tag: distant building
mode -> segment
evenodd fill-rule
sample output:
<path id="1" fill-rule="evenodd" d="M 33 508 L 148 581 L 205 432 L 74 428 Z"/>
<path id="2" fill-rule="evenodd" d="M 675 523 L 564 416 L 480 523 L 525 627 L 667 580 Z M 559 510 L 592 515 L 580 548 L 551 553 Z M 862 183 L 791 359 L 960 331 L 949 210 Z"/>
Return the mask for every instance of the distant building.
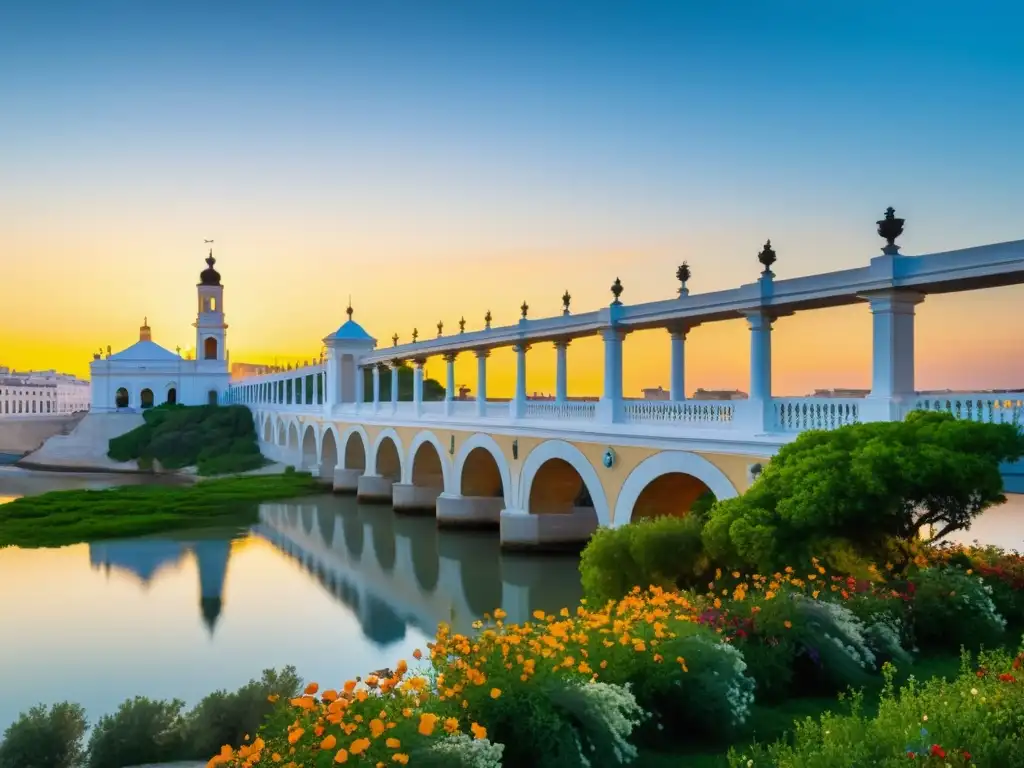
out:
<path id="1" fill-rule="evenodd" d="M 470 388 L 464 385 L 460 385 L 458 388 L 458 400 L 462 400 L 462 401 L 470 399 L 469 397 L 472 391 Z"/>
<path id="2" fill-rule="evenodd" d="M 645 388 L 640 391 L 642 391 L 643 399 L 647 400 L 666 401 L 670 399 L 670 392 L 659 386 L 655 388 Z"/>
<path id="3" fill-rule="evenodd" d="M 691 399 L 700 400 L 719 400 L 717 401 L 748 399 L 748 393 L 738 390 L 706 390 L 699 387 L 694 393 Z"/>
<path id="4" fill-rule="evenodd" d="M 231 363 L 230 372 L 231 381 L 238 381 L 249 377 L 274 373 L 278 371 L 278 366 L 263 364 L 254 364 L 242 362 Z"/>
<path id="5" fill-rule="evenodd" d="M 856 389 L 835 388 L 831 389 L 816 389 L 811 396 L 819 398 L 863 398 L 870 394 L 870 389 Z"/>
<path id="6" fill-rule="evenodd" d="M 55 370 L 41 371 L 15 371 L 6 366 L 0 366 L 0 418 L 12 416 L 39 414 L 69 414 L 88 410 L 91 396 L 90 383 L 69 374 L 59 373 Z"/>

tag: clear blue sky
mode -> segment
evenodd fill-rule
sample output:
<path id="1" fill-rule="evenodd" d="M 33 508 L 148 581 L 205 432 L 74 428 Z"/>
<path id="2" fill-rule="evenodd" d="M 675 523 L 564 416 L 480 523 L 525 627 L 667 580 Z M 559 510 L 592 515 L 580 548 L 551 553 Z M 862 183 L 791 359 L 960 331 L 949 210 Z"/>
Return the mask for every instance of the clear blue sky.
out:
<path id="1" fill-rule="evenodd" d="M 53 338 L 32 335 L 55 310 L 29 298 L 45 288 L 74 317 L 89 316 L 94 325 L 61 354 L 83 358 L 104 339 L 127 342 L 146 312 L 165 346 L 186 343 L 202 237 L 219 238 L 235 358 L 318 350 L 317 340 L 343 319 L 344 297 L 352 291 L 366 326 L 380 338 L 480 314 L 498 304 L 509 321 L 522 298 L 552 314 L 566 286 L 585 309 L 606 302 L 607 286 L 619 272 L 633 301 L 670 295 L 675 263 L 690 259 L 697 291 L 730 286 L 757 276 L 748 267 L 766 236 L 778 244 L 781 277 L 864 264 L 880 245 L 871 224 L 889 204 L 909 219 L 904 251 L 925 252 L 1022 237 L 1024 202 L 1024 13 L 1013 4 L 834 2 L 443 2 L 33 2 L 9 0 L 0 11 L 0 248 L 28 289 L 18 305 L 21 337 L 52 346 Z M 384 311 L 379 266 L 393 270 L 402 309 Z M 138 295 L 134 273 L 155 274 L 178 293 Z M 270 291 L 303 311 L 269 318 L 257 299 Z M 411 275 L 421 264 L 446 265 L 465 281 Z M 281 278 L 282 262 L 315 279 L 301 287 Z M 53 285 L 41 263 L 68 277 L 65 288 Z M 310 294 L 332 305 L 321 311 Z"/>

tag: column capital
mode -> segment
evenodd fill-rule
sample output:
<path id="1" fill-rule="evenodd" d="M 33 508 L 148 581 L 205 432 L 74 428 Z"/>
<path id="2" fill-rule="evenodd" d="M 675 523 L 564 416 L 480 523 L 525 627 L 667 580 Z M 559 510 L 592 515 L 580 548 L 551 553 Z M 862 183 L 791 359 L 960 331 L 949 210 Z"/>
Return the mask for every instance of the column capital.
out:
<path id="1" fill-rule="evenodd" d="M 457 356 L 458 352 L 447 352 L 449 353 L 444 353 L 443 358 L 446 363 L 453 363 Z"/>
<path id="2" fill-rule="evenodd" d="M 403 366 L 402 365 L 403 361 L 397 358 L 390 360 L 386 365 L 391 369 L 396 370 Z"/>
<path id="3" fill-rule="evenodd" d="M 858 294 L 858 297 L 867 300 L 873 313 L 883 312 L 914 313 L 914 307 L 925 300 L 925 294 L 916 291 L 904 289 L 885 289 L 877 291 L 871 291 Z"/>
<path id="4" fill-rule="evenodd" d="M 774 322 L 781 317 L 792 315 L 792 311 L 775 311 L 765 308 L 753 309 L 755 310 L 744 311 L 743 314 L 748 323 L 749 329 L 753 331 L 760 330 L 771 330 Z"/>
<path id="5" fill-rule="evenodd" d="M 627 330 L 619 326 L 610 326 L 601 330 L 601 336 L 604 341 L 623 341 L 628 332 Z"/>
<path id="6" fill-rule="evenodd" d="M 699 321 L 690 323 L 684 322 L 667 325 L 666 328 L 672 339 L 681 339 L 685 340 L 689 332 L 700 325 Z"/>
<path id="7" fill-rule="evenodd" d="M 513 345 L 514 351 L 518 353 L 524 353 L 530 350 L 531 346 L 529 343 L 524 342 L 520 342 Z"/>
<path id="8" fill-rule="evenodd" d="M 414 358 L 412 361 L 417 369 L 422 370 L 426 363 L 426 358 L 420 357 L 418 358 Z"/>
<path id="9" fill-rule="evenodd" d="M 561 348 L 567 348 L 571 344 L 572 340 L 571 338 L 563 338 L 561 339 L 556 339 L 553 343 L 556 349 Z"/>
<path id="10" fill-rule="evenodd" d="M 491 350 L 486 348 L 484 349 L 477 349 L 473 350 L 474 354 L 477 359 L 485 359 L 490 356 Z"/>

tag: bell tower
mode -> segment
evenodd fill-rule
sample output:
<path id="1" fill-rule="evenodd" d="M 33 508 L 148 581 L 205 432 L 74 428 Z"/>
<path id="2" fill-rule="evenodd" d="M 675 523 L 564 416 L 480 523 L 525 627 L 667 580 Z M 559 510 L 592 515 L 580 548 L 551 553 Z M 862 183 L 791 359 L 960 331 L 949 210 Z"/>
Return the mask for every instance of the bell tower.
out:
<path id="1" fill-rule="evenodd" d="M 207 268 L 200 273 L 200 281 L 197 285 L 198 303 L 197 322 L 193 325 L 196 329 L 196 360 L 201 361 L 219 361 L 226 364 L 227 352 L 225 347 L 227 326 L 224 321 L 223 290 L 220 274 L 214 268 L 215 260 L 211 249 L 206 260 Z"/>

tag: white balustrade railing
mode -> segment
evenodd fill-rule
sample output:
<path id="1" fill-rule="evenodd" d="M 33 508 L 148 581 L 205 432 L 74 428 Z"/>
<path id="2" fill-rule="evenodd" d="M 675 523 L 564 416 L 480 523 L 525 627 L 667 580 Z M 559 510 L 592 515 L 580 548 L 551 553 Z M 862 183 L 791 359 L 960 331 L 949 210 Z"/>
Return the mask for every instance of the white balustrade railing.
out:
<path id="1" fill-rule="evenodd" d="M 860 410 L 864 399 L 858 398 L 773 398 L 772 403 L 775 429 L 784 432 L 798 432 L 812 429 L 827 430 L 855 423 L 860 420 Z"/>
<path id="2" fill-rule="evenodd" d="M 526 401 L 525 417 L 533 419 L 576 420 L 594 420 L 596 412 L 596 403 L 592 401 Z"/>
<path id="3" fill-rule="evenodd" d="M 735 416 L 735 404 L 731 401 L 665 401 L 637 399 L 625 401 L 623 410 L 625 423 L 656 424 L 675 424 L 708 427 L 731 426 Z"/>
<path id="4" fill-rule="evenodd" d="M 913 409 L 920 410 L 943 412 L 951 414 L 956 418 L 989 423 L 1024 423 L 1024 392 L 1013 393 L 970 393 L 920 394 L 914 399 Z"/>

